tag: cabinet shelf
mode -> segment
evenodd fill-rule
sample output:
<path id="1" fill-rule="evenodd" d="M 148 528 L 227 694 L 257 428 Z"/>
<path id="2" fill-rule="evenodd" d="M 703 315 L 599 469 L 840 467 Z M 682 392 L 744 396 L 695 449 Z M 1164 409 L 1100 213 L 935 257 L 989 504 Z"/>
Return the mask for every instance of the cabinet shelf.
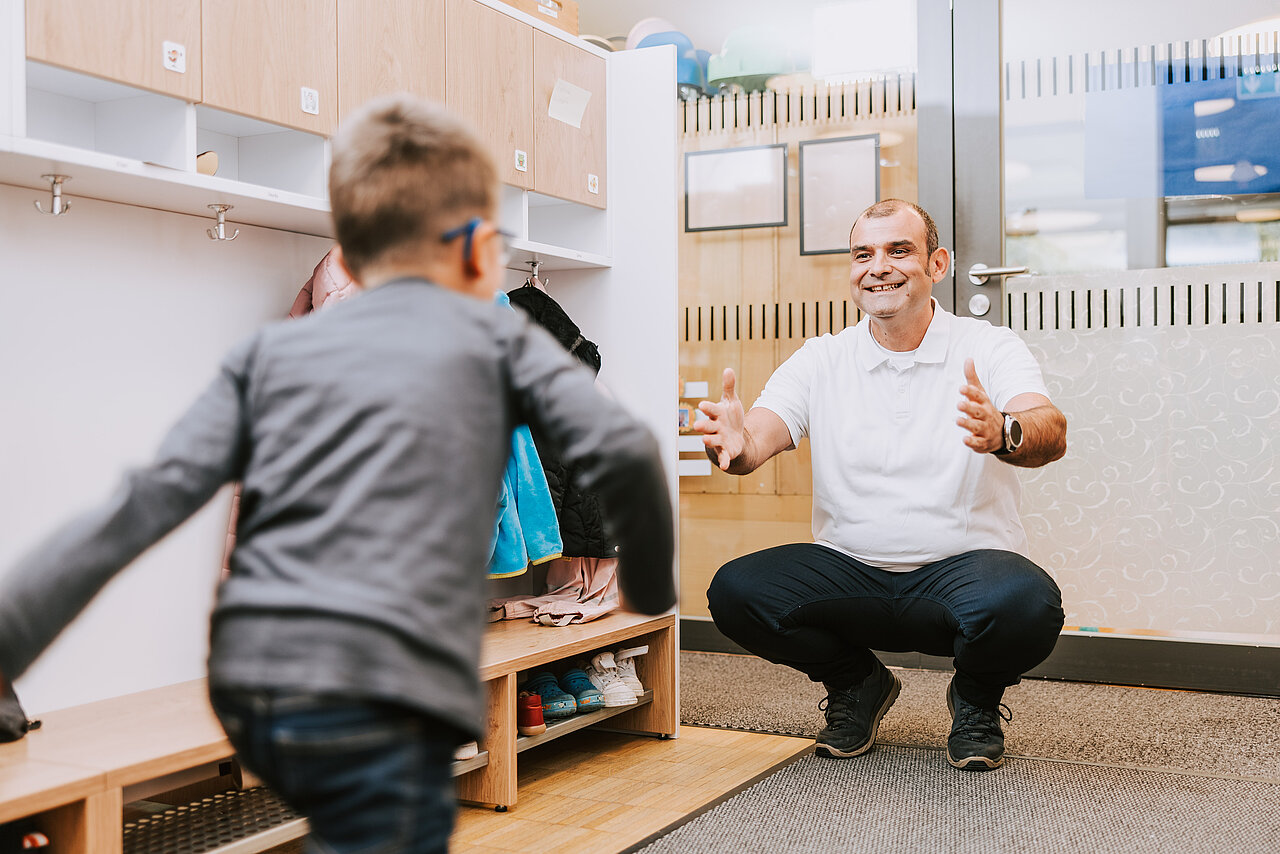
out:
<path id="1" fill-rule="evenodd" d="M 48 183 L 40 175 L 58 172 L 71 177 L 62 190 L 72 204 L 76 198 L 88 198 L 210 218 L 209 204 L 233 204 L 227 220 L 236 225 L 251 225 L 332 238 L 333 232 L 327 201 L 282 190 L 162 167 L 137 160 L 35 139 L 0 135 L 0 183 L 48 192 Z"/>
<path id="2" fill-rule="evenodd" d="M 510 241 L 511 259 L 508 264 L 509 269 L 529 272 L 529 261 L 539 261 L 544 272 L 585 269 L 604 269 L 612 266 L 611 259 L 603 255 L 517 238 Z"/>

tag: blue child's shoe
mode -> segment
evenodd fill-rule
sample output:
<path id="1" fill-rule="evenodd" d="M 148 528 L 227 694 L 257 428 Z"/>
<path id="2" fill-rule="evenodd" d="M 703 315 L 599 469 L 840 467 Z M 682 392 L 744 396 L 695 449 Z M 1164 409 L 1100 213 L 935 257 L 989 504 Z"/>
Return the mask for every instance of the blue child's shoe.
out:
<path id="1" fill-rule="evenodd" d="M 574 668 L 567 671 L 560 679 L 559 685 L 566 691 L 574 696 L 579 711 L 591 711 L 605 707 L 605 699 L 603 694 L 591 681 L 583 670 L 578 668 Z"/>
<path id="2" fill-rule="evenodd" d="M 547 670 L 533 675 L 525 685 L 521 686 L 520 690 L 537 694 L 541 697 L 543 714 L 545 719 L 558 719 L 573 716 L 578 710 L 578 704 L 573 695 L 565 692 L 560 688 L 554 675 Z"/>

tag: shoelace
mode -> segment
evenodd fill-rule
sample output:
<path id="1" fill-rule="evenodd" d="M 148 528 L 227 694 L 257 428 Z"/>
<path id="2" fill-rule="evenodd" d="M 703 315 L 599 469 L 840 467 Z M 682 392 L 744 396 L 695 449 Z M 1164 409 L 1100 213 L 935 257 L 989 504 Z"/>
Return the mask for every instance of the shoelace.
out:
<path id="1" fill-rule="evenodd" d="M 838 728 L 846 722 L 853 718 L 853 714 L 857 706 L 857 694 L 850 688 L 824 697 L 818 704 L 819 710 L 823 712 L 829 725 Z M 831 700 L 834 695 L 837 701 L 833 704 Z"/>
<path id="2" fill-rule="evenodd" d="M 957 710 L 958 718 L 951 733 L 972 741 L 984 741 L 994 736 L 1002 735 L 999 723 L 1000 718 L 1009 723 L 1013 718 L 1011 709 L 1001 702 L 995 710 L 989 710 L 963 702 L 962 707 Z"/>

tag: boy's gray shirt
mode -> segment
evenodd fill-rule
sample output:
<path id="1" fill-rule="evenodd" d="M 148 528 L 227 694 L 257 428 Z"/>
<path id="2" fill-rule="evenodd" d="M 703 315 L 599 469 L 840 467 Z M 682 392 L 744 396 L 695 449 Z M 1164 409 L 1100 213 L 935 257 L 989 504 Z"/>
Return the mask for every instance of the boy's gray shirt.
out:
<path id="1" fill-rule="evenodd" d="M 483 728 L 483 702 L 477 673 L 483 628 L 486 568 L 501 480 L 516 423 L 537 423 L 582 470 L 584 486 L 599 493 L 619 548 L 622 596 L 634 609 L 655 614 L 674 605 L 672 510 L 656 442 L 644 426 L 594 390 L 594 377 L 521 312 L 460 295 L 416 278 L 385 284 L 324 312 L 268 326 L 230 352 L 213 382 L 165 437 L 154 463 L 128 473 L 108 502 L 59 530 L 7 573 L 0 591 L 0 671 L 16 679 L 115 573 L 206 503 L 224 483 L 240 480 L 243 486 L 236 546 L 213 613 L 209 672 L 212 689 L 279 689 L 393 701 L 421 709 L 475 735 Z"/>

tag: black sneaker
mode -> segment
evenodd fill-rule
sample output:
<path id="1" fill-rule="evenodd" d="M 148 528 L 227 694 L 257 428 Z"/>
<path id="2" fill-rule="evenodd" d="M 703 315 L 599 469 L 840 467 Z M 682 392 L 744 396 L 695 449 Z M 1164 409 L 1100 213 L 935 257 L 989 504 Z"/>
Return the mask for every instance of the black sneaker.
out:
<path id="1" fill-rule="evenodd" d="M 1006 705 L 1000 704 L 994 709 L 985 709 L 969 702 L 959 695 L 953 678 L 947 689 L 948 708 L 953 717 L 953 724 L 947 745 L 947 760 L 953 766 L 964 770 L 977 771 L 993 770 L 1003 765 L 1004 741 L 1000 720 L 1012 721 L 1012 713 Z"/>
<path id="2" fill-rule="evenodd" d="M 874 745 L 879 723 L 898 696 L 901 688 L 900 680 L 877 660 L 875 670 L 863 682 L 842 690 L 829 690 L 828 696 L 818 705 L 824 711 L 827 725 L 818 735 L 815 750 L 816 754 L 836 758 L 848 758 L 860 755 L 870 750 Z"/>

